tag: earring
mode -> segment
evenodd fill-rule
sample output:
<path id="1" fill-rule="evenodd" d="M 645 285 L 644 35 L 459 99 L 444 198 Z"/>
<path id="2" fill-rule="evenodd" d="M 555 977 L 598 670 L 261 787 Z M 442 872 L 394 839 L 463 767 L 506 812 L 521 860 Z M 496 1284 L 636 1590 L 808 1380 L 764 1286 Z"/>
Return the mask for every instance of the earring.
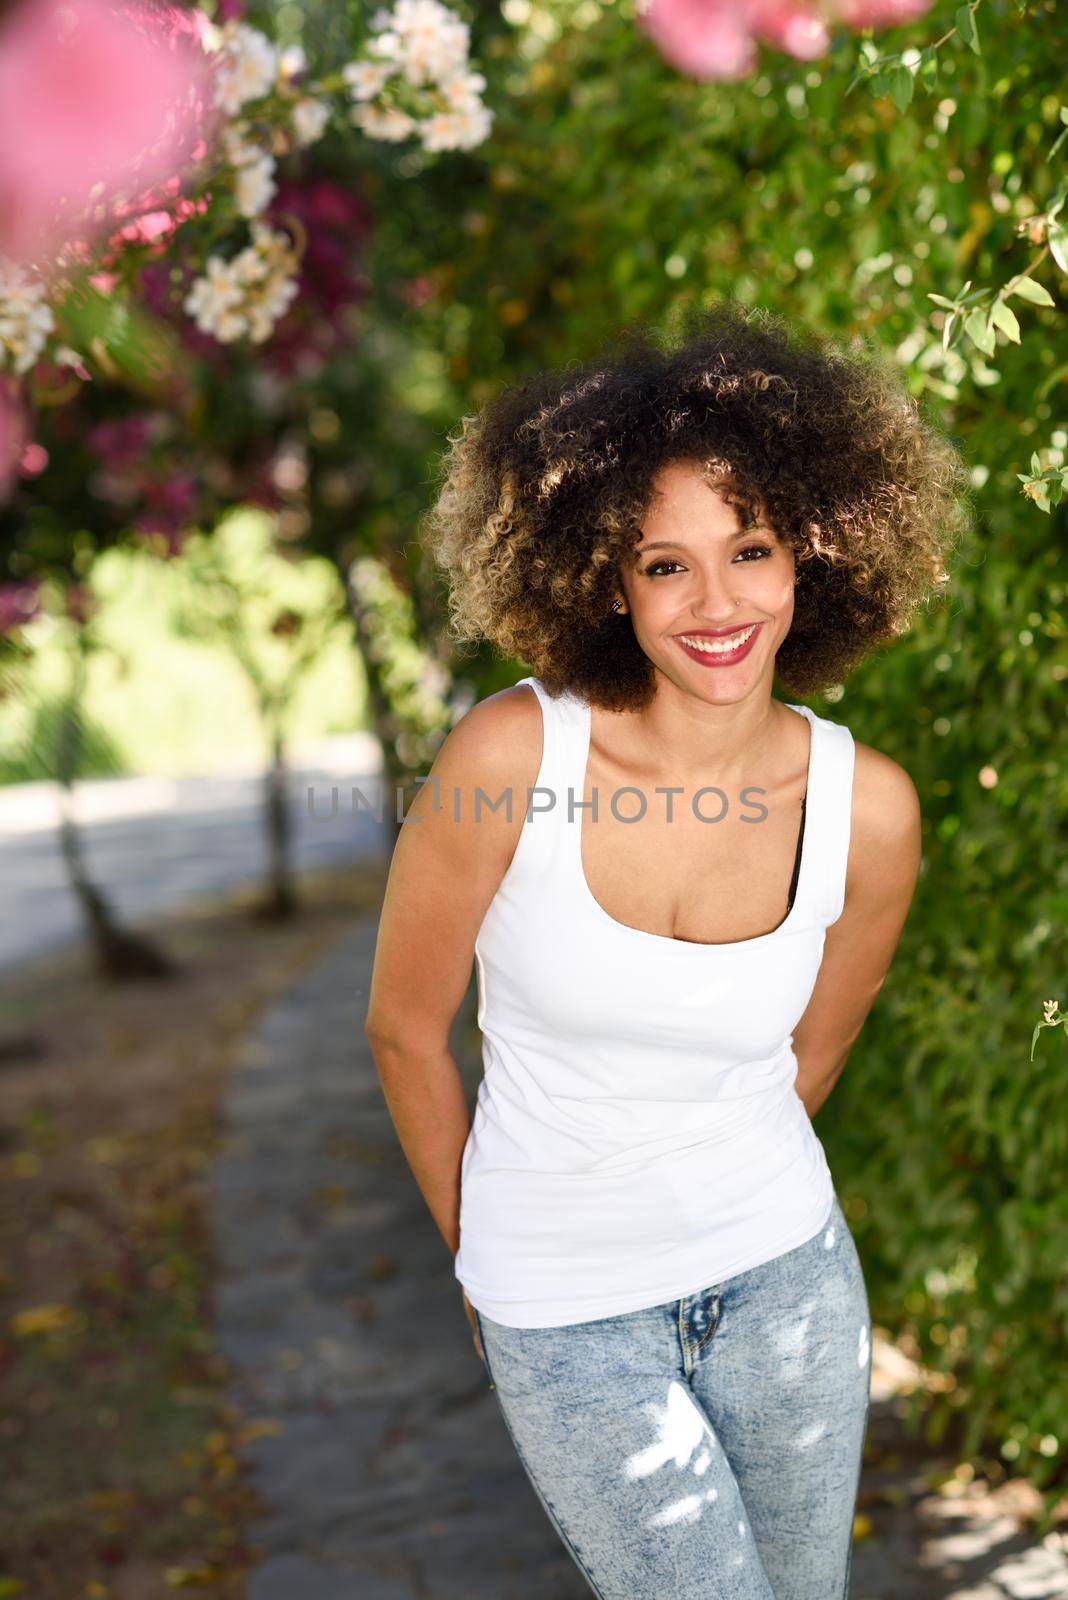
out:
<path id="1" fill-rule="evenodd" d="M 622 611 L 622 600 L 617 598 L 613 603 L 613 611 L 618 613 Z"/>

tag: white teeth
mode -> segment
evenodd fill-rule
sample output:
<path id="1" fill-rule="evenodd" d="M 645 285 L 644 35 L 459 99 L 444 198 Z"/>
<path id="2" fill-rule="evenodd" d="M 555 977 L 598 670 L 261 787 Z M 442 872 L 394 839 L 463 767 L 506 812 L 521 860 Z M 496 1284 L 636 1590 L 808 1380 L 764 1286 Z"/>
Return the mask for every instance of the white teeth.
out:
<path id="1" fill-rule="evenodd" d="M 692 639 L 686 636 L 680 636 L 681 642 L 704 653 L 720 654 L 729 652 L 737 648 L 750 637 L 755 630 L 755 624 L 746 629 L 721 641 L 712 641 L 701 639 Z"/>

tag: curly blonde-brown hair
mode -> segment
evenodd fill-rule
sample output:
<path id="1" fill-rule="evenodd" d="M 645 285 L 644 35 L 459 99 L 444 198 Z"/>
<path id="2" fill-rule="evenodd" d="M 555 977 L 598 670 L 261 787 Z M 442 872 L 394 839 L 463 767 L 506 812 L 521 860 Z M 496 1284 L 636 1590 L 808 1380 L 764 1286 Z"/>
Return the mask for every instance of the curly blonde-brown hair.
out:
<path id="1" fill-rule="evenodd" d="M 905 631 L 916 609 L 949 577 L 944 562 L 970 518 L 966 468 L 951 441 L 923 418 L 890 359 L 862 345 L 848 349 L 771 313 L 725 300 L 687 310 L 674 343 L 640 322 L 623 331 L 594 359 L 539 373 L 504 389 L 461 425 L 442 457 L 439 493 L 425 520 L 428 546 L 449 579 L 449 628 L 457 642 L 486 637 L 504 655 L 525 662 L 553 695 L 567 688 L 610 710 L 640 709 L 654 694 L 655 675 L 627 617 L 610 609 L 621 571 L 633 560 L 654 478 L 668 462 L 691 461 L 734 508 L 744 528 L 762 518 L 794 549 L 795 564 L 794 622 L 776 657 L 776 671 L 789 692 L 805 695 L 837 685 L 867 654 Z"/>

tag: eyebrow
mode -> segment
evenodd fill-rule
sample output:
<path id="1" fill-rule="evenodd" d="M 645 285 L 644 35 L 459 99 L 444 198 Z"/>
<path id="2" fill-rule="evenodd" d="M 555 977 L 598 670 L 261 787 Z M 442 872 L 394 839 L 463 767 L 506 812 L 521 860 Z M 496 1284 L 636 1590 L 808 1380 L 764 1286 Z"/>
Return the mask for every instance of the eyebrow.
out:
<path id="1" fill-rule="evenodd" d="M 637 549 L 638 555 L 643 555 L 650 551 L 662 548 L 685 548 L 683 541 L 673 541 L 663 540 L 640 545 Z M 759 529 L 754 528 L 737 530 L 729 536 L 729 542 L 753 536 Z"/>

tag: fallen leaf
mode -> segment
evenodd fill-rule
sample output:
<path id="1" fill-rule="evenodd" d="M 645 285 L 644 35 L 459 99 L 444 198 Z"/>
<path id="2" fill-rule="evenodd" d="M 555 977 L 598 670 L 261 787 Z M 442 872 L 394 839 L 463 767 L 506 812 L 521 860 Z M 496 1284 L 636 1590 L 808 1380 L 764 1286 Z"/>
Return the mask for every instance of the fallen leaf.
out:
<path id="1" fill-rule="evenodd" d="M 80 1320 L 78 1312 L 69 1305 L 58 1303 L 28 1308 L 13 1315 L 8 1322 L 12 1332 L 21 1337 L 64 1330 L 76 1325 Z"/>

